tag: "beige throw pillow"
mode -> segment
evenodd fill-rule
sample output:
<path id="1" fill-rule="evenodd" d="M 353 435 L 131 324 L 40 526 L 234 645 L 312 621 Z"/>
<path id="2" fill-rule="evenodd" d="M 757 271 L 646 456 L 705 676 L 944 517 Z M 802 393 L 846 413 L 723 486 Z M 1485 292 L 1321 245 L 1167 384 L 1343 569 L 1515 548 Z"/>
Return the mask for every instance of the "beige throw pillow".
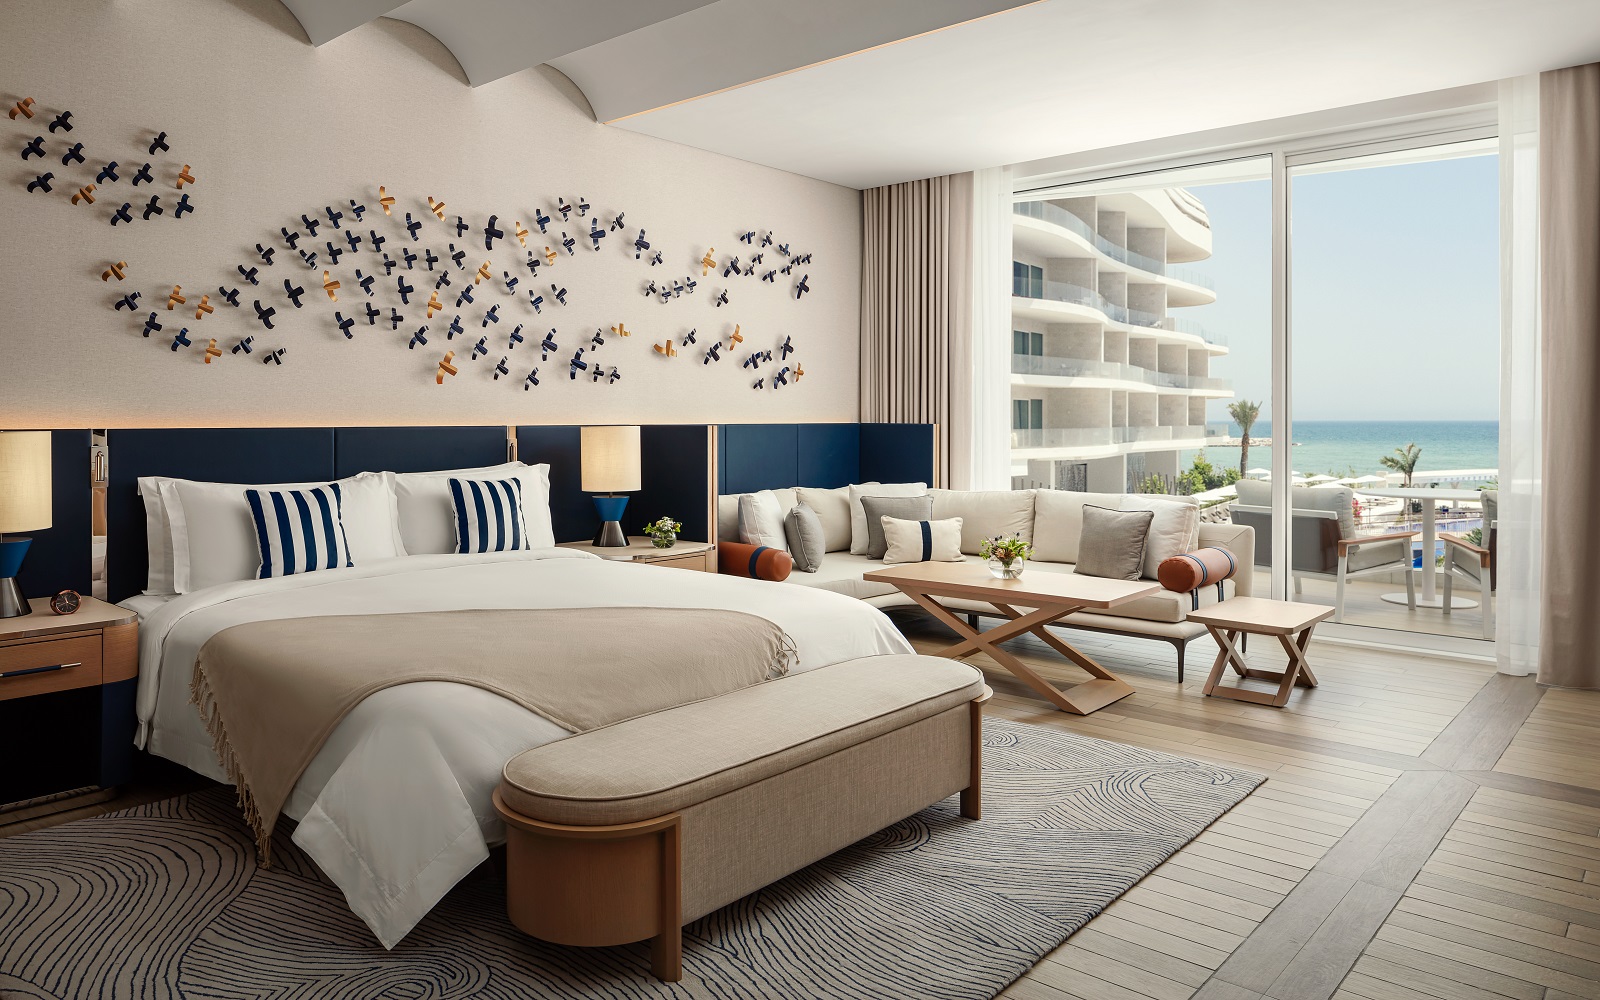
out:
<path id="1" fill-rule="evenodd" d="M 1082 509 L 1082 530 L 1075 572 L 1080 575 L 1114 579 L 1136 581 L 1140 579 L 1147 534 L 1154 515 L 1153 511 L 1121 511 L 1085 504 Z"/>
<path id="2" fill-rule="evenodd" d="M 961 550 L 962 518 L 958 517 L 939 520 L 907 520 L 884 515 L 880 519 L 886 545 L 883 559 L 886 564 L 938 561 L 961 561 L 965 558 Z"/>

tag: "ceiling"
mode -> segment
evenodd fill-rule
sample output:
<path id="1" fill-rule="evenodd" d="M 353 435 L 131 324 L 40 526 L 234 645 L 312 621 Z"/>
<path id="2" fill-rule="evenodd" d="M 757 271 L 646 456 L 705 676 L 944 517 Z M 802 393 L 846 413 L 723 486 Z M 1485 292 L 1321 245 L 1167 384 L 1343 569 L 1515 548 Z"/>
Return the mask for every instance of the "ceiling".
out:
<path id="1" fill-rule="evenodd" d="M 1598 0 L 1347 0 L 1330 4 L 1253 0 L 781 0 L 436 0 L 283 0 L 318 46 L 380 15 L 404 19 L 432 33 L 452 51 L 473 87 L 545 62 L 566 74 L 587 96 L 598 121 L 857 188 L 998 164 L 1019 162 L 1440 90 L 1600 59 Z"/>

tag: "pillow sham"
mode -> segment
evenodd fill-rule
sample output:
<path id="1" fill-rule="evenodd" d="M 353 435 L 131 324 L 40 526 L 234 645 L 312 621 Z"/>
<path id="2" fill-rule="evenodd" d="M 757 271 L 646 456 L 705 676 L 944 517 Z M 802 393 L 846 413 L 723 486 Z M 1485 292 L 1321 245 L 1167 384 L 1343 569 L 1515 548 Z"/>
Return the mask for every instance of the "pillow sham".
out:
<path id="1" fill-rule="evenodd" d="M 1082 508 L 1082 528 L 1075 574 L 1113 579 L 1137 581 L 1142 573 L 1145 544 L 1150 524 L 1155 515 L 1153 511 L 1120 511 L 1085 503 Z"/>
<path id="2" fill-rule="evenodd" d="M 422 473 L 407 473 L 394 476 L 398 535 L 397 542 L 399 555 L 445 554 L 457 552 L 456 526 L 449 485 L 449 479 L 496 480 L 515 478 L 521 481 L 522 508 L 529 548 L 549 548 L 555 545 L 549 507 L 549 465 L 512 462 L 496 466 Z"/>
<path id="3" fill-rule="evenodd" d="M 174 559 L 174 591 L 183 594 L 224 583 L 256 578 L 261 561 L 259 538 L 245 492 L 282 492 L 312 489 L 328 483 L 243 484 L 211 483 L 186 480 L 167 480 L 161 486 L 171 530 Z M 351 561 L 363 563 L 400 555 L 394 546 L 394 492 L 390 473 L 364 473 L 336 482 L 340 488 L 343 531 Z"/>
<path id="4" fill-rule="evenodd" d="M 826 536 L 824 528 L 815 511 L 804 502 L 799 502 L 784 517 L 784 531 L 789 551 L 794 561 L 794 568 L 807 573 L 814 573 L 819 570 L 826 551 Z"/>
<path id="5" fill-rule="evenodd" d="M 456 553 L 469 554 L 530 549 L 522 502 L 522 484 L 519 479 L 481 480 L 450 478 L 449 485 L 456 528 Z"/>
<path id="6" fill-rule="evenodd" d="M 137 491 L 144 505 L 147 537 L 147 582 L 143 590 L 146 595 L 163 596 L 176 594 L 174 579 L 174 556 L 172 532 L 162 488 L 169 480 L 157 477 L 140 477 L 137 481 Z"/>
<path id="7" fill-rule="evenodd" d="M 738 529 L 738 540 L 743 543 L 788 551 L 785 535 L 784 512 L 775 494 L 767 489 L 753 493 L 742 494 L 739 498 Z"/>
<path id="8" fill-rule="evenodd" d="M 895 484 L 872 483 L 868 484 L 853 484 L 848 487 L 848 498 L 851 522 L 851 534 L 850 553 L 859 555 L 868 554 L 869 519 L 862 505 L 862 497 L 900 497 L 923 496 L 927 491 L 926 483 L 909 483 Z"/>
<path id="9" fill-rule="evenodd" d="M 257 538 L 260 559 L 256 579 L 267 579 L 352 566 L 341 516 L 341 490 L 338 482 L 307 489 L 279 490 L 246 489 L 244 494 Z"/>
<path id="10" fill-rule="evenodd" d="M 1197 505 L 1146 495 L 1123 496 L 1119 508 L 1125 511 L 1150 510 L 1153 515 L 1147 534 L 1140 577 L 1158 580 L 1160 564 L 1169 558 L 1187 553 L 1194 548 L 1193 540 L 1197 538 L 1200 511 Z"/>
<path id="11" fill-rule="evenodd" d="M 961 561 L 965 558 L 961 549 L 963 518 L 956 517 L 939 520 L 906 520 L 884 515 L 880 520 L 887 546 L 883 558 L 886 564 L 938 561 Z"/>
<path id="12" fill-rule="evenodd" d="M 903 497 L 862 497 L 861 502 L 868 521 L 868 543 L 865 555 L 870 559 L 883 559 L 886 548 L 886 543 L 881 519 L 886 516 L 915 521 L 931 519 L 932 498 L 926 495 Z"/>

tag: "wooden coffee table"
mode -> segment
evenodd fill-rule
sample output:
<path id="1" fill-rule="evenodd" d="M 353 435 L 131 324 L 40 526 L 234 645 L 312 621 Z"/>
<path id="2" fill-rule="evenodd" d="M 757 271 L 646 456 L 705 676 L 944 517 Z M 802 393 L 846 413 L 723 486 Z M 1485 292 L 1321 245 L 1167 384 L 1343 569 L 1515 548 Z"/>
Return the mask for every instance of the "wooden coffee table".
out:
<path id="1" fill-rule="evenodd" d="M 1320 605 L 1246 597 L 1236 597 L 1188 613 L 1187 619 L 1204 625 L 1218 644 L 1219 650 L 1203 690 L 1205 695 L 1279 707 L 1285 705 L 1294 686 L 1315 687 L 1318 683 L 1305 653 L 1316 624 L 1332 616 L 1336 608 Z M 1289 656 L 1289 664 L 1283 672 L 1250 668 L 1235 643 L 1242 633 L 1275 636 Z M 1262 691 L 1218 684 L 1229 666 L 1242 677 L 1271 681 L 1279 684 L 1277 691 Z"/>
<path id="2" fill-rule="evenodd" d="M 1134 692 L 1133 688 L 1101 665 L 1048 630 L 1046 626 L 1080 610 L 1107 610 L 1162 590 L 1158 583 L 1146 581 L 1124 581 L 1040 571 L 1027 572 L 1017 580 L 997 580 L 982 562 L 931 562 L 899 565 L 866 573 L 864 580 L 892 584 L 963 638 L 935 655 L 961 659 L 981 650 L 1063 711 L 1085 716 Z M 998 645 L 1025 632 L 1033 634 L 1095 678 L 1062 690 Z M 1009 620 L 981 633 L 935 599 L 958 598 L 988 603 Z M 1036 609 L 1023 614 L 1018 607 Z"/>

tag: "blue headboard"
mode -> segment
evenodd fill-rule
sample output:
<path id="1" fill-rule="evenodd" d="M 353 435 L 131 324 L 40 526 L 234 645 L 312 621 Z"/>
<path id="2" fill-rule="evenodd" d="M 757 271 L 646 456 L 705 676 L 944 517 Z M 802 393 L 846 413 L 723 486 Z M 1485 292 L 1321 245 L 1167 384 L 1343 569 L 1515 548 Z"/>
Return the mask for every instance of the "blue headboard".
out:
<path id="1" fill-rule="evenodd" d="M 856 424 L 758 424 L 722 425 L 718 430 L 717 473 L 719 495 L 798 486 L 833 488 L 860 482 L 924 482 L 938 486 L 935 470 L 936 425 L 876 423 Z"/>

